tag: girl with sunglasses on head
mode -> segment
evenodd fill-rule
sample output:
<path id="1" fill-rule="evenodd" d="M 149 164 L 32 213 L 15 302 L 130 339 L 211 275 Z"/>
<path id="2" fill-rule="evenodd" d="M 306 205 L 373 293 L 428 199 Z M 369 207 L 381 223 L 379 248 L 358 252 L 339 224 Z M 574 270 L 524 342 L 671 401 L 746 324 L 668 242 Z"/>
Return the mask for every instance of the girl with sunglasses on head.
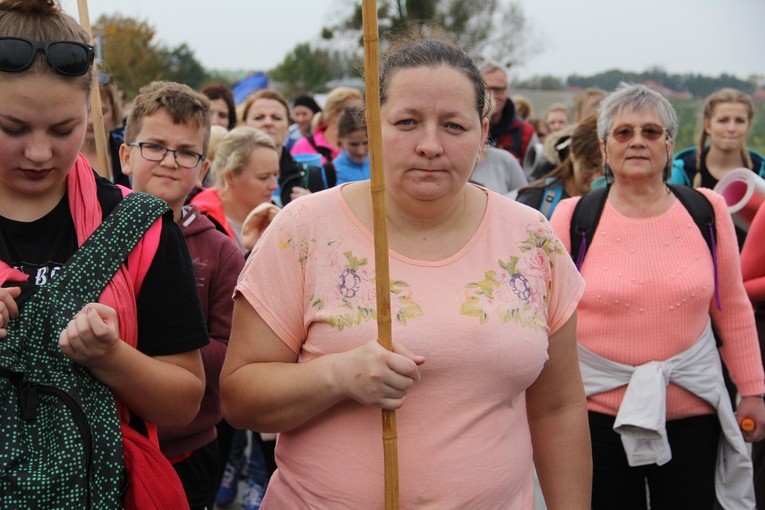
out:
<path id="1" fill-rule="evenodd" d="M 722 197 L 706 189 L 699 190 L 715 211 L 715 242 L 711 250 L 688 211 L 667 185 L 678 121 L 670 102 L 644 85 L 622 85 L 600 103 L 597 130 L 608 187 L 600 219 L 580 269 L 587 285 L 578 309 L 577 338 L 588 403 L 593 455 L 592 509 L 646 509 L 648 487 L 651 508 L 712 509 L 718 499 L 724 508 L 754 508 L 750 461 L 743 441 L 760 441 L 765 435 L 765 384 L 751 307 L 744 289 L 733 223 Z M 572 247 L 570 229 L 575 206 L 582 196 L 560 201 L 550 221 L 568 249 Z M 735 416 L 724 385 L 719 355 L 723 358 L 742 398 Z M 737 425 L 746 418 L 754 420 L 755 428 L 742 434 Z M 722 342 L 718 356 L 712 322 Z"/>
<path id="2" fill-rule="evenodd" d="M 27 338 L 15 333 L 21 328 L 44 331 L 43 344 L 53 346 L 56 362 L 104 393 L 104 406 L 113 416 L 114 429 L 101 429 L 117 439 L 117 460 L 124 450 L 124 461 L 100 462 L 104 436 L 94 435 L 91 442 L 82 439 L 82 448 L 93 456 L 83 486 L 72 483 L 75 467 L 59 472 L 52 468 L 59 452 L 53 450 L 42 464 L 48 468 L 30 474 L 22 471 L 27 458 L 14 456 L 21 441 L 8 421 L 15 393 L 9 380 L 0 378 L 3 428 L 0 446 L 0 508 L 99 507 L 183 508 L 185 499 L 177 477 L 154 443 L 139 433 L 153 431 L 152 424 L 170 427 L 186 425 L 197 414 L 204 389 L 204 377 L 199 348 L 208 342 L 189 254 L 171 213 L 155 221 L 108 284 L 95 303 L 83 302 L 81 310 L 69 319 L 53 307 L 39 324 L 25 324 L 25 310 L 43 296 L 80 246 L 129 193 L 97 175 L 79 151 L 85 136 L 94 57 L 88 34 L 54 0 L 7 0 L 0 2 L 0 335 L 3 347 L 11 341 L 20 343 L 22 352 Z M 140 483 L 158 480 L 161 485 L 148 489 L 153 497 L 171 499 L 153 506 L 141 499 Z M 88 415 L 80 427 L 92 426 L 101 417 Z M 48 327 L 52 322 L 68 324 L 63 330 Z M 77 300 L 81 288 L 72 286 L 69 290 Z M 37 397 L 36 412 L 48 401 Z M 136 456 L 138 444 L 145 457 Z M 49 435 L 59 433 L 55 425 Z M 67 443 L 66 449 L 81 447 Z"/>

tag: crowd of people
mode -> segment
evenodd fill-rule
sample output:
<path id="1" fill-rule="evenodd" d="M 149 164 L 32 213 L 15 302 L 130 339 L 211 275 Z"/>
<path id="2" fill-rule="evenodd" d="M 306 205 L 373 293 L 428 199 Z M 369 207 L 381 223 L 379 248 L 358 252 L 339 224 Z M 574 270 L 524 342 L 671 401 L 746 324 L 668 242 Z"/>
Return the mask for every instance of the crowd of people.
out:
<path id="1" fill-rule="evenodd" d="M 389 247 L 393 349 L 382 348 L 377 339 L 375 240 L 364 91 L 340 86 L 319 99 L 307 92 L 288 99 L 276 89 L 260 89 L 237 106 L 228 84 L 215 81 L 199 89 L 159 80 L 143 86 L 127 108 L 111 75 L 98 72 L 89 36 L 54 0 L 2 0 L 0 4 L 0 432 L 0 506 L 210 510 L 237 502 L 244 510 L 296 508 L 382 508 L 385 495 L 380 409 L 397 411 L 399 502 L 402 508 L 532 509 L 540 493 L 548 509 L 765 509 L 765 357 L 757 339 L 765 340 L 765 259 L 759 232 L 765 232 L 762 207 L 746 229 L 734 224 L 725 199 L 711 189 L 730 172 L 744 167 L 765 178 L 765 158 L 746 146 L 755 113 L 751 97 L 735 89 L 721 89 L 706 99 L 696 146 L 675 148 L 678 120 L 670 101 L 645 85 L 623 84 L 613 91 L 587 89 L 572 104 L 554 103 L 536 117 L 532 101 L 510 93 L 506 68 L 474 60 L 445 35 L 401 36 L 387 49 L 380 64 L 380 123 Z M 89 115 L 89 97 L 99 89 L 105 140 Z M 105 287 L 68 284 L 73 278 L 103 280 Z M 128 222 L 122 210 L 141 208 Z"/>

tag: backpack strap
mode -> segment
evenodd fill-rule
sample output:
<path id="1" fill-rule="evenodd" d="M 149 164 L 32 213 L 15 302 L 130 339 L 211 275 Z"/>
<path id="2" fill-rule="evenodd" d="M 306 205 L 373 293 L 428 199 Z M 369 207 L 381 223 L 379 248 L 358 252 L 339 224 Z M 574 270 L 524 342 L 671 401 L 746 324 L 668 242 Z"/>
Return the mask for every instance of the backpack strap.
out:
<path id="1" fill-rule="evenodd" d="M 127 195 L 88 238 L 63 267 L 61 273 L 49 283 L 61 289 L 77 289 L 77 293 L 85 303 L 95 301 L 126 259 L 138 242 L 160 216 L 169 210 L 169 206 L 163 201 L 146 193 L 135 193 Z"/>
<path id="2" fill-rule="evenodd" d="M 327 160 L 327 162 L 332 162 L 332 153 L 330 149 L 326 147 L 320 146 L 317 144 L 312 134 L 311 134 L 306 137 L 313 148 Z"/>
<path id="3" fill-rule="evenodd" d="M 712 256 L 714 272 L 715 296 L 715 300 L 718 310 L 721 310 L 721 302 L 719 293 L 718 276 L 718 267 L 716 243 L 716 222 L 714 210 L 712 205 L 704 195 L 696 189 L 687 186 L 672 184 L 668 184 L 669 188 L 689 213 L 698 228 L 706 243 Z"/>
<path id="4" fill-rule="evenodd" d="M 570 223 L 570 231 L 571 257 L 575 261 L 577 269 L 580 270 L 587 251 L 591 243 L 605 204 L 610 187 L 606 187 L 594 189 L 582 196 L 575 206 Z"/>
<path id="5" fill-rule="evenodd" d="M 158 249 L 162 230 L 162 221 L 155 221 L 135 247 L 130 253 L 127 258 L 126 266 L 132 280 L 136 299 L 139 294 L 146 275 Z M 124 198 L 132 192 L 132 190 L 121 185 L 116 185 L 120 189 Z"/>
<path id="6" fill-rule="evenodd" d="M 323 164 L 323 176 L 314 176 L 309 174 L 309 188 L 313 191 L 317 191 L 328 188 L 334 187 L 336 184 L 336 172 L 333 164 L 332 151 L 328 148 L 317 144 L 312 134 L 306 137 L 313 148 L 326 159 L 327 163 Z"/>
<path id="7" fill-rule="evenodd" d="M 547 178 L 545 182 L 546 186 L 543 190 L 543 195 L 539 207 L 539 211 L 549 220 L 557 204 L 561 200 L 563 193 L 563 185 L 560 179 L 553 183 L 554 178 Z"/>

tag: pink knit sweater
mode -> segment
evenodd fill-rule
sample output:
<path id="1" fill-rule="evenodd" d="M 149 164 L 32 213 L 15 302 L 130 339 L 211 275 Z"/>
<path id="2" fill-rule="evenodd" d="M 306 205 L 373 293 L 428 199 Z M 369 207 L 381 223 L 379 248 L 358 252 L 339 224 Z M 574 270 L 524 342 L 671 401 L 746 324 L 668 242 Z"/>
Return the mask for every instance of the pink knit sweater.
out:
<path id="1" fill-rule="evenodd" d="M 710 314 L 723 342 L 721 353 L 741 394 L 746 396 L 765 393 L 765 384 L 751 307 L 742 282 L 740 260 L 732 221 L 722 198 L 710 190 L 701 190 L 713 204 L 717 220 L 719 283 L 722 311 L 715 307 L 713 268 L 710 250 L 687 211 L 677 200 L 665 213 L 652 218 L 638 219 L 625 217 L 607 202 L 581 270 L 586 282 L 586 289 L 578 308 L 577 341 L 593 352 L 614 361 L 635 366 L 654 360 L 664 360 L 691 347 L 703 330 Z M 667 392 L 667 420 L 711 413 L 713 409 L 701 399 L 681 388 L 670 385 Z M 592 396 L 587 401 L 590 410 L 616 416 L 625 391 L 623 387 Z M 566 246 L 570 247 L 569 224 L 577 198 L 560 201 L 551 220 L 553 227 Z"/>

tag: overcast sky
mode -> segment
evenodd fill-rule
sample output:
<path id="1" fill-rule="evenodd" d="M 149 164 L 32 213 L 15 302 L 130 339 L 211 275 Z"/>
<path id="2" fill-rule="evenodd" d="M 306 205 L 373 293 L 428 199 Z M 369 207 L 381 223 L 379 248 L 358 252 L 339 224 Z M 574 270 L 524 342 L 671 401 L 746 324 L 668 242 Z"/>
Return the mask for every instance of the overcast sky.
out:
<path id="1" fill-rule="evenodd" d="M 733 74 L 745 79 L 752 74 L 765 75 L 765 0 L 520 0 L 537 37 L 544 41 L 544 50 L 523 66 L 513 70 L 516 76 L 523 78 L 541 74 L 551 74 L 563 77 L 573 73 L 587 75 L 611 69 L 639 72 L 658 65 L 672 73 Z M 101 14 L 119 13 L 148 21 L 156 29 L 158 40 L 172 48 L 186 41 L 204 67 L 214 69 L 268 70 L 278 64 L 298 43 L 317 40 L 322 26 L 348 12 L 348 0 L 218 0 L 202 3 L 185 0 L 88 0 L 90 19 L 93 24 Z M 77 0 L 63 0 L 64 8 L 78 18 Z"/>

